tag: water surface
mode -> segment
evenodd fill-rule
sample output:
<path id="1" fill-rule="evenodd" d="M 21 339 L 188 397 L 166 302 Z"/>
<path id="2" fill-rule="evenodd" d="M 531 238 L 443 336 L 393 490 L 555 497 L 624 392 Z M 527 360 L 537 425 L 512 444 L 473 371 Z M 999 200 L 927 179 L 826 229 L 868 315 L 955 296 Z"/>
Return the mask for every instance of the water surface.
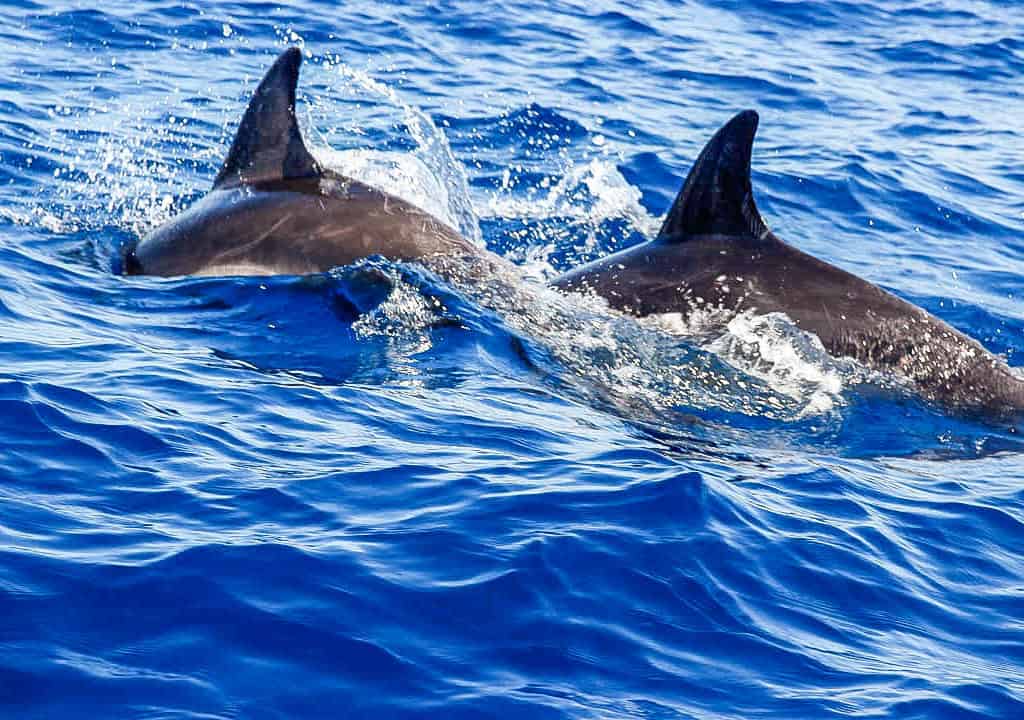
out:
<path id="1" fill-rule="evenodd" d="M 632 320 L 544 289 L 543 278 L 650 236 L 705 140 L 736 111 L 750 107 L 762 113 L 753 166 L 756 199 L 773 230 L 788 241 L 927 308 L 1019 366 L 1024 364 L 1024 44 L 1018 3 L 978 0 L 869 2 L 419 3 L 104 3 L 12 2 L 0 7 L 0 715 L 12 717 L 253 718 L 1015 718 L 1024 712 L 1024 461 L 1015 429 L 945 415 L 850 362 L 831 359 L 783 318 L 742 317 L 725 332 Z M 521 273 L 482 284 L 444 280 L 424 268 L 374 259 L 315 278 L 128 279 L 115 274 L 117 250 L 208 190 L 254 84 L 287 44 L 305 48 L 299 115 L 311 144 L 325 161 L 421 204 L 516 264 Z"/>

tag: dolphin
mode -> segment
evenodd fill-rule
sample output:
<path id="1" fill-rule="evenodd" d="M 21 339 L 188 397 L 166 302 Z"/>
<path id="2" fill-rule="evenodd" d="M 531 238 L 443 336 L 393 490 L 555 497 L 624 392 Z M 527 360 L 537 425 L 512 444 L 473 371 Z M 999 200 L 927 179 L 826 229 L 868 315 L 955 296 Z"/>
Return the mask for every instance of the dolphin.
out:
<path id="1" fill-rule="evenodd" d="M 552 282 L 560 290 L 598 294 L 613 308 L 639 317 L 669 313 L 688 317 L 698 310 L 715 309 L 723 319 L 741 312 L 783 313 L 800 328 L 817 336 L 832 356 L 854 358 L 866 366 L 908 379 L 926 399 L 954 410 L 999 417 L 1024 415 L 1024 382 L 998 357 L 936 317 L 870 283 L 786 244 L 769 230 L 753 201 L 749 167 L 759 115 L 750 110 L 739 113 L 715 134 L 698 157 L 656 238 L 565 273 Z M 320 273 L 376 254 L 394 261 L 445 262 L 456 257 L 474 261 L 477 272 L 506 266 L 504 261 L 461 236 L 455 229 L 410 203 L 321 166 L 305 147 L 295 115 L 295 94 L 302 54 L 296 47 L 282 52 L 256 89 L 211 191 L 187 210 L 122 250 L 122 271 L 129 275 L 263 275 Z"/>
<path id="2" fill-rule="evenodd" d="M 908 379 L 925 399 L 962 413 L 997 418 L 1024 418 L 1024 381 L 1000 358 L 942 320 L 871 283 L 785 243 L 770 231 L 754 203 L 750 174 L 753 143 L 759 120 L 757 112 L 748 109 L 736 115 L 714 135 L 699 155 L 655 239 L 599 259 L 561 275 L 553 283 L 565 291 L 596 293 L 617 309 L 640 317 L 676 313 L 687 319 L 697 310 L 714 310 L 725 320 L 747 310 L 755 314 L 783 313 L 801 329 L 817 336 L 831 356 L 854 358 L 867 367 Z"/>
<path id="3" fill-rule="evenodd" d="M 295 47 L 285 50 L 268 71 L 252 97 L 211 191 L 188 209 L 122 251 L 122 271 L 129 275 L 252 275 L 305 274 L 322 272 L 374 254 L 398 261 L 419 260 L 432 256 L 477 256 L 484 252 L 442 221 L 406 201 L 322 167 L 309 152 L 300 133 L 295 112 L 295 92 L 303 54 Z"/>

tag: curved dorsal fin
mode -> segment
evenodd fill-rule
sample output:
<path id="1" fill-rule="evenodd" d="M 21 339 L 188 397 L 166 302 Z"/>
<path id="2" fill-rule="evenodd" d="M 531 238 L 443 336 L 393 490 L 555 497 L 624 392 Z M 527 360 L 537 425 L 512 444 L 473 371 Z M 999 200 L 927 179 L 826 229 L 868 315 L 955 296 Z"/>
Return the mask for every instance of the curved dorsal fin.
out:
<path id="1" fill-rule="evenodd" d="M 758 123 L 758 114 L 752 110 L 746 110 L 736 115 L 712 137 L 695 162 L 680 192 L 669 211 L 656 240 L 668 243 L 684 242 L 688 237 L 699 235 L 751 235 L 760 238 L 768 231 L 753 201 L 750 174 L 752 146 Z"/>
<path id="2" fill-rule="evenodd" d="M 298 48 L 292 47 L 283 52 L 268 71 L 255 92 L 243 117 L 227 157 L 214 183 L 214 189 L 250 183 L 277 180 L 285 178 L 316 177 L 320 172 L 320 168 L 305 146 L 299 130 L 295 113 L 296 86 L 303 55 Z"/>

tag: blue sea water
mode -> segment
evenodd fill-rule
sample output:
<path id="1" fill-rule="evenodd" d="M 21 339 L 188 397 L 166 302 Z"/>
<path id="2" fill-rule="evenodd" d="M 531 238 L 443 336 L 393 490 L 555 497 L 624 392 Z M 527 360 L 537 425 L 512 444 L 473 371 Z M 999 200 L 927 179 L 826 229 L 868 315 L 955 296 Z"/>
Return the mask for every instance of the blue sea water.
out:
<path id="1" fill-rule="evenodd" d="M 1024 366 L 1024 6 L 1009 0 L 768 1 L 419 3 L 57 2 L 6 0 L 0 9 L 0 713 L 2 718 L 1024 718 L 1024 447 L 1016 428 L 946 415 L 853 363 L 830 358 L 782 317 L 740 317 L 726 331 L 625 318 L 543 288 L 543 278 L 649 236 L 703 144 L 734 112 L 751 106 L 762 114 L 754 156 L 754 194 L 775 233 L 922 306 Z M 419 267 L 373 259 L 314 278 L 129 279 L 116 274 L 118 249 L 208 190 L 254 84 L 287 44 L 306 50 L 299 102 L 304 131 L 323 160 L 421 204 L 517 264 L 521 278 L 461 284 Z"/>

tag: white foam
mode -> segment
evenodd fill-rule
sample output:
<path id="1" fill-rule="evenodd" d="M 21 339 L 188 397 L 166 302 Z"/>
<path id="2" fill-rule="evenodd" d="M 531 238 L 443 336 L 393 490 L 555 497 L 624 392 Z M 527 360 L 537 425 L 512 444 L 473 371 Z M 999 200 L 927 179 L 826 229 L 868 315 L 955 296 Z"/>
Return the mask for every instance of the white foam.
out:
<path id="1" fill-rule="evenodd" d="M 421 374 L 414 359 L 416 355 L 430 350 L 434 346 L 428 329 L 436 318 L 431 303 L 418 290 L 401 279 L 396 271 L 389 275 L 394 285 L 384 301 L 358 318 L 353 324 L 352 329 L 357 338 L 364 341 L 378 339 L 386 340 L 389 357 L 389 366 L 409 380 Z"/>
<path id="2" fill-rule="evenodd" d="M 829 355 L 817 337 L 801 330 L 783 313 L 757 314 L 747 311 L 738 314 L 728 322 L 723 333 L 704 346 L 743 372 L 766 382 L 772 390 L 802 403 L 805 407 L 800 415 L 811 415 L 829 412 L 842 402 L 843 378 L 848 372 Z"/>
<path id="3" fill-rule="evenodd" d="M 679 312 L 656 314 L 644 319 L 647 324 L 674 336 L 697 340 L 721 331 L 733 315 L 732 311 L 717 307 L 695 307 L 685 315 Z"/>

